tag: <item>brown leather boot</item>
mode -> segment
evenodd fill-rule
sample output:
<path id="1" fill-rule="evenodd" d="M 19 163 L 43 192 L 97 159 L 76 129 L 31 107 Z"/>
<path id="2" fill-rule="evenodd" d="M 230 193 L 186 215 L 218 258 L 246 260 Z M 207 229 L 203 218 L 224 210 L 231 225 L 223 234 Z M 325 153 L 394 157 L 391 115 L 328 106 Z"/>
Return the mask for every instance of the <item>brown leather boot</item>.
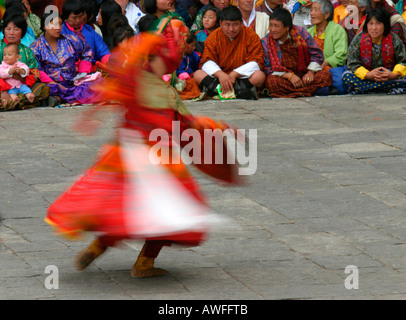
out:
<path id="1" fill-rule="evenodd" d="M 154 268 L 154 264 L 155 258 L 147 257 L 144 254 L 146 247 L 149 244 L 144 244 L 144 245 L 136 261 L 131 270 L 131 275 L 134 277 L 146 277 L 161 276 L 166 274 L 166 271 L 162 269 L 158 268 Z"/>

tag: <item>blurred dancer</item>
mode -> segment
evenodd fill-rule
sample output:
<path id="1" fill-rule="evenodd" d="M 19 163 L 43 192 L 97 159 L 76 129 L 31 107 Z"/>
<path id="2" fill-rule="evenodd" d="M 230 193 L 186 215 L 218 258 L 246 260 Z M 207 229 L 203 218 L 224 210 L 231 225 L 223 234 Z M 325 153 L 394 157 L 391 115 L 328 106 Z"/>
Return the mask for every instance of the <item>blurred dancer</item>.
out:
<path id="1" fill-rule="evenodd" d="M 136 38 L 137 44 L 131 46 L 132 50 L 123 66 L 115 68 L 103 89 L 103 101 L 117 100 L 126 112 L 115 143 L 104 145 L 99 160 L 89 169 L 58 199 L 49 207 L 46 220 L 64 234 L 75 236 L 81 231 L 94 231 L 100 234 L 89 246 L 80 252 L 75 259 L 75 266 L 82 271 L 109 247 L 124 239 L 138 239 L 146 241 L 131 271 L 133 277 L 147 277 L 163 275 L 166 271 L 154 267 L 154 262 L 163 246 L 169 246 L 173 243 L 192 246 L 198 245 L 204 240 L 209 227 L 208 218 L 209 208 L 196 182 L 180 158 L 174 138 L 177 134 L 173 130 L 175 123 L 179 134 L 193 139 L 196 132 L 201 134 L 193 150 L 194 160 L 202 160 L 207 147 L 203 138 L 204 129 L 220 129 L 220 135 L 228 127 L 225 123 L 191 115 L 174 89 L 162 80 L 162 75 L 174 72 L 180 63 L 185 39 L 188 35 L 188 29 L 170 13 L 159 19 L 154 27 L 154 34 L 145 33 Z M 238 183 L 237 165 L 229 164 L 225 159 L 222 164 L 201 164 L 194 162 L 199 169 L 217 179 L 230 183 Z M 219 145 L 227 155 L 226 145 L 221 138 L 221 143 L 210 144 L 209 148 L 211 156 Z M 157 130 L 168 133 L 167 137 L 161 136 L 161 140 L 151 138 Z M 83 128 L 90 124 L 83 119 L 76 127 Z M 178 141 L 181 147 L 186 146 L 184 141 Z M 124 48 L 129 47 L 121 44 L 117 49 Z M 92 116 L 93 110 L 85 119 Z"/>

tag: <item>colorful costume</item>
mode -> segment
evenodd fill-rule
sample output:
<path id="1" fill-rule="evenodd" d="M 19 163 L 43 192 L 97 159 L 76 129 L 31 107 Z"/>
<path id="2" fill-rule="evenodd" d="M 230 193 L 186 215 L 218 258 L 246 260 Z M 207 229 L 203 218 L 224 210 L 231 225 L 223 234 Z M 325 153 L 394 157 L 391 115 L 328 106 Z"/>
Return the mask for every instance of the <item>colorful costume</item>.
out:
<path id="1" fill-rule="evenodd" d="M 82 231 L 94 231 L 103 234 L 78 256 L 77 265 L 81 270 L 108 247 L 123 239 L 143 239 L 147 240 L 132 270 L 132 276 L 153 276 L 163 274 L 162 270 L 153 268 L 154 260 L 163 246 L 175 243 L 187 245 L 199 245 L 205 238 L 208 227 L 206 217 L 208 206 L 195 181 L 180 158 L 173 140 L 176 132 L 181 135 L 188 134 L 187 128 L 195 128 L 202 133 L 205 128 L 225 128 L 222 124 L 206 118 L 195 117 L 190 114 L 174 89 L 153 73 L 148 64 L 148 57 L 157 55 L 166 62 L 168 72 L 173 72 L 181 60 L 181 52 L 177 44 L 184 40 L 178 25 L 165 18 L 158 27 L 156 35 L 142 34 L 137 45 L 133 46 L 133 52 L 127 52 L 128 58 L 124 66 L 115 68 L 103 87 L 102 101 L 118 101 L 126 112 L 115 143 L 104 145 L 100 159 L 77 180 L 73 186 L 50 206 L 46 220 L 64 234 L 75 235 Z M 225 181 L 235 182 L 234 165 L 204 165 L 197 165 L 203 171 Z M 168 134 L 166 138 L 157 143 L 152 137 L 157 131 Z M 152 159 L 158 160 L 162 162 L 151 163 Z M 182 146 L 185 142 L 177 141 Z M 160 151 L 156 152 L 157 144 Z"/>
<path id="2" fill-rule="evenodd" d="M 381 0 L 381 2 L 377 4 L 377 7 L 383 8 L 387 10 L 390 14 L 391 32 L 396 34 L 401 40 L 406 47 L 406 23 L 403 17 L 397 12 L 395 8 L 390 5 L 386 0 Z"/>
<path id="3" fill-rule="evenodd" d="M 380 43 L 374 43 L 368 33 L 361 33 L 354 38 L 348 50 L 349 51 L 347 64 L 349 71 L 345 72 L 343 76 L 343 81 L 350 91 L 357 93 L 377 92 L 382 91 L 392 93 L 402 92 L 406 85 L 406 58 L 405 47 L 403 43 L 396 34 L 390 33 L 382 39 Z M 380 81 L 366 80 L 365 77 L 368 72 L 379 67 L 383 67 L 399 74 L 399 78 L 394 80 Z"/>
<path id="4" fill-rule="evenodd" d="M 92 50 L 93 58 L 92 63 L 95 65 L 96 61 L 100 61 L 104 64 L 108 64 L 108 60 L 110 56 L 110 52 L 106 44 L 101 36 L 95 32 L 95 31 L 90 25 L 83 24 L 78 32 L 75 32 L 74 29 L 65 22 L 64 21 L 62 29 L 62 34 L 76 35 L 90 46 Z"/>
<path id="5" fill-rule="evenodd" d="M 264 52 L 265 70 L 267 76 L 265 85 L 271 97 L 292 97 L 311 96 L 318 88 L 329 87 L 332 83 L 332 77 L 329 71 L 320 69 L 323 62 L 323 52 L 308 32 L 299 26 L 293 26 L 286 41 L 282 43 L 274 39 L 269 34 L 262 39 L 262 43 Z M 315 72 L 314 81 L 309 85 L 297 88 L 287 79 L 280 77 L 287 72 L 293 72 L 301 78 L 308 72 L 309 69 Z"/>
<path id="6" fill-rule="evenodd" d="M 86 103 L 95 97 L 95 93 L 91 88 L 92 82 L 86 82 L 78 86 L 74 86 L 74 79 L 78 73 L 90 73 L 93 59 L 92 51 L 89 45 L 88 45 L 77 37 L 72 35 L 61 35 L 57 42 L 57 53 L 54 52 L 43 35 L 36 40 L 31 46 L 31 48 L 38 62 L 39 66 L 41 81 L 47 84 L 50 88 L 50 95 L 57 96 L 69 103 Z M 76 72 L 76 61 L 80 61 L 78 68 Z"/>
<path id="7" fill-rule="evenodd" d="M 19 101 L 10 101 L 4 106 L 0 103 L 0 111 L 7 111 L 30 108 L 40 106 L 42 100 L 48 98 L 50 92 L 49 87 L 45 84 L 40 82 L 39 79 L 40 73 L 38 69 L 38 63 L 34 56 L 32 51 L 27 47 L 20 43 L 19 46 L 19 52 L 20 58 L 19 60 L 28 66 L 30 70 L 30 74 L 26 78 L 26 83 L 27 85 L 35 95 L 35 100 L 31 104 L 23 94 L 19 94 Z M 0 91 L 7 91 L 12 87 L 6 83 L 3 79 L 0 79 Z M 4 40 L 0 40 L 0 59 L 3 59 L 3 52 L 4 48 L 8 43 Z"/>

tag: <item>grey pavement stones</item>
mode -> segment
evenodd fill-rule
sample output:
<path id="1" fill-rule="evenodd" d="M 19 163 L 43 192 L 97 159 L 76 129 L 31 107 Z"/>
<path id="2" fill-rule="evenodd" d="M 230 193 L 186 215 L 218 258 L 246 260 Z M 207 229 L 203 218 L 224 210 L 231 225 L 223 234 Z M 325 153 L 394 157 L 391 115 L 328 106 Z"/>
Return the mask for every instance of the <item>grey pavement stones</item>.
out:
<path id="1" fill-rule="evenodd" d="M 93 239 L 90 235 L 79 241 L 72 241 L 56 236 L 51 227 L 43 221 L 48 207 L 95 158 L 102 143 L 113 138 L 120 117 L 114 113 L 102 113 L 96 120 L 100 125 L 99 131 L 89 137 L 72 130 L 73 123 L 89 106 L 70 108 L 41 108 L 12 112 L 0 113 L 0 214 L 3 219 L 0 223 L 0 299 L 48 300 L 95 299 L 146 300 L 209 299 L 213 300 L 330 299 L 385 299 L 406 300 L 406 105 L 404 96 L 372 95 L 356 95 L 292 99 L 275 99 L 186 102 L 193 113 L 224 120 L 241 129 L 257 129 L 256 174 L 247 177 L 247 183 L 239 187 L 225 188 L 191 167 L 213 210 L 227 219 L 211 231 L 207 240 L 201 246 L 189 248 L 175 246 L 164 248 L 155 263 L 169 272 L 166 276 L 148 279 L 135 279 L 130 276 L 130 270 L 142 246 L 142 242 L 126 241 L 119 247 L 110 249 L 83 272 L 76 271 L 72 264 L 73 256 Z M 59 289 L 47 288 L 46 266 L 57 266 Z M 355 274 L 345 273 L 345 267 L 353 265 L 358 269 L 358 289 L 347 289 L 346 278 Z"/>

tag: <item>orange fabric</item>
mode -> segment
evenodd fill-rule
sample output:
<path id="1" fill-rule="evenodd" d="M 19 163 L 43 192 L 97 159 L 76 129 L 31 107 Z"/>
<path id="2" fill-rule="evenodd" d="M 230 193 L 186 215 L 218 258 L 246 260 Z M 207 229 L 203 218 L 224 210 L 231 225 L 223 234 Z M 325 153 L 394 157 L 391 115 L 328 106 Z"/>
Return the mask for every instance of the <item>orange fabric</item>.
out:
<path id="1" fill-rule="evenodd" d="M 199 87 L 193 78 L 189 78 L 191 79 L 186 80 L 186 86 L 182 92 L 180 94 L 181 99 L 184 100 L 192 99 L 196 98 L 200 96 L 201 92 Z"/>
<path id="2" fill-rule="evenodd" d="M 240 34 L 231 41 L 223 32 L 221 28 L 218 28 L 208 36 L 205 42 L 205 49 L 200 64 L 200 69 L 203 64 L 210 60 L 211 60 L 218 64 L 222 71 L 229 73 L 235 69 L 249 62 L 256 61 L 262 70 L 264 66 L 264 59 L 262 46 L 260 38 L 252 29 L 242 26 Z"/>

